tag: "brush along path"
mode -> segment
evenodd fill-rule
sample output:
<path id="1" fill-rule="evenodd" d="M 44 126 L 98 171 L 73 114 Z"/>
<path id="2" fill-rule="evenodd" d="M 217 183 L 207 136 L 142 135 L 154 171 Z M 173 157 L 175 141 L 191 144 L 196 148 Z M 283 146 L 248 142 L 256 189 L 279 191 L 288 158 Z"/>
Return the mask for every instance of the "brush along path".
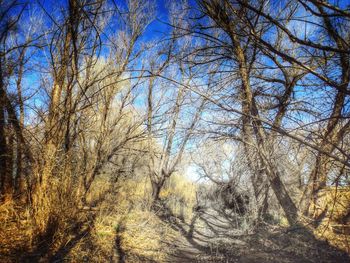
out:
<path id="1" fill-rule="evenodd" d="M 211 208 L 207 208 L 196 213 L 189 224 L 171 215 L 162 215 L 163 220 L 166 220 L 171 227 L 181 233 L 181 238 L 172 244 L 169 244 L 173 252 L 169 257 L 168 262 L 228 262 L 255 263 L 273 262 L 284 263 L 301 262 L 299 263 L 345 262 L 350 262 L 350 259 L 346 253 L 338 250 L 325 242 L 318 240 L 304 228 L 285 228 L 277 226 L 270 226 L 266 225 L 258 227 L 254 232 L 242 231 L 244 224 L 243 220 L 221 211 Z M 240 225 L 240 230 L 236 227 Z"/>

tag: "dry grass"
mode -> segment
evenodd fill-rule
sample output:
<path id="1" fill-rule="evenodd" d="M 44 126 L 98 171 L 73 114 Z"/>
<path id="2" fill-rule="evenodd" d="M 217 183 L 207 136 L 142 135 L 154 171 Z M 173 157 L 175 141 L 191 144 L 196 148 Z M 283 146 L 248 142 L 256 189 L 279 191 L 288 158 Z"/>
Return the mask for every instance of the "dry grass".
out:
<path id="1" fill-rule="evenodd" d="M 157 217 L 154 213 L 149 210 L 151 188 L 147 178 L 133 178 L 122 182 L 117 188 L 117 192 L 108 194 L 103 202 L 99 205 L 94 222 L 90 233 L 82 238 L 74 247 L 65 258 L 71 262 L 80 262 L 84 260 L 88 260 L 88 262 L 106 262 L 112 259 L 117 262 L 123 257 L 123 262 L 165 262 L 170 251 L 167 244 L 172 243 L 177 237 L 178 233 L 171 228 Z M 195 200 L 188 200 L 192 193 L 179 189 L 171 189 L 172 184 L 169 184 L 164 191 L 168 193 L 168 198 L 180 195 L 185 195 L 185 200 L 193 202 Z M 94 184 L 94 190 L 88 199 L 92 200 L 98 199 L 99 194 L 106 189 L 103 179 L 99 179 Z M 189 186 L 186 180 L 184 186 Z M 176 178 L 177 181 L 181 181 L 181 178 Z"/>
<path id="2" fill-rule="evenodd" d="M 49 215 L 51 220 L 47 223 L 49 235 L 45 236 L 38 235 L 28 207 L 19 206 L 14 202 L 8 202 L 0 205 L 0 219 L 2 223 L 0 227 L 0 262 L 13 262 L 22 258 L 26 255 L 33 257 L 34 261 L 38 259 L 38 255 L 42 254 L 41 260 L 47 261 L 57 258 L 64 259 L 68 262 L 104 262 L 113 261 L 117 262 L 121 259 L 125 262 L 167 262 L 170 254 L 175 254 L 171 249 L 175 247 L 170 245 L 180 238 L 180 234 L 165 223 L 153 212 L 149 211 L 150 197 L 151 191 L 149 181 L 144 177 L 122 180 L 115 191 L 104 196 L 103 202 L 99 203 L 93 210 L 85 211 L 79 211 L 75 205 L 73 196 L 67 192 L 51 195 Z M 350 189 L 334 191 L 334 188 L 325 194 L 322 202 L 323 208 L 328 207 L 328 214 L 314 234 L 323 239 L 327 239 L 329 243 L 349 253 L 349 235 L 344 235 L 332 232 L 332 226 L 346 211 L 350 205 Z M 195 197 L 196 185 L 180 176 L 176 176 L 169 181 L 161 194 L 174 215 L 188 222 L 193 214 L 192 208 L 195 204 Z M 89 200 L 98 200 L 108 187 L 102 176 L 94 184 Z"/>
<path id="3" fill-rule="evenodd" d="M 189 223 L 193 215 L 192 209 L 196 204 L 196 194 L 197 188 L 196 184 L 192 182 L 180 175 L 174 174 L 161 192 L 160 197 L 167 202 L 167 207 L 169 207 L 174 215 L 184 220 Z"/>
<path id="4" fill-rule="evenodd" d="M 0 262 L 12 262 L 24 251 L 30 250 L 32 241 L 34 235 L 33 230 L 32 223 L 29 211 L 25 206 L 20 206 L 16 205 L 13 201 L 9 201 L 0 205 Z"/>
<path id="5" fill-rule="evenodd" d="M 171 252 L 166 244 L 171 243 L 176 237 L 177 233 L 151 212 L 141 211 L 136 211 L 128 215 L 124 222 L 120 222 L 123 226 L 123 231 L 120 235 L 121 241 L 121 248 L 124 252 L 126 256 L 126 262 L 164 262 L 167 258 L 169 252 Z"/>
<path id="6" fill-rule="evenodd" d="M 75 238 L 77 225 L 86 221 L 86 215 L 81 213 L 77 208 L 76 201 L 74 198 L 74 192 L 67 190 L 63 192 L 58 181 L 52 181 L 50 185 L 50 192 L 45 194 L 45 205 L 40 206 L 41 202 L 30 204 L 24 204 L 15 200 L 0 205 L 0 262 L 20 262 L 24 260 L 36 261 L 41 260 L 47 261 L 52 257 L 61 252 L 62 248 L 73 239 Z"/>
<path id="7" fill-rule="evenodd" d="M 342 217 L 347 213 L 350 208 L 350 187 L 341 187 L 337 188 L 331 187 L 321 193 L 321 197 L 319 201 L 318 213 L 320 213 L 326 209 L 327 213 L 325 217 L 322 221 L 319 226 L 315 231 L 315 235 L 322 239 L 326 240 L 332 245 L 350 254 L 350 233 L 348 232 L 350 227 L 349 223 L 346 225 L 344 225 L 339 222 Z M 336 231 L 340 229 L 340 232 Z M 343 231 L 344 229 L 344 233 L 340 233 Z"/>

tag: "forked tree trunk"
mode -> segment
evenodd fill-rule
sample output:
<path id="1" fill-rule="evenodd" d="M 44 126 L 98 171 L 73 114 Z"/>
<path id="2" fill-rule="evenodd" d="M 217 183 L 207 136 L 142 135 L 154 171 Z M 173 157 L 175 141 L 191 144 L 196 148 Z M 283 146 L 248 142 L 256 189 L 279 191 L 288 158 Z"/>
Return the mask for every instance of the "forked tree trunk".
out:
<path id="1" fill-rule="evenodd" d="M 164 185 L 165 181 L 166 180 L 162 178 L 161 180 L 151 180 L 152 192 L 152 205 L 158 204 L 156 203 L 160 201 L 160 193 Z"/>

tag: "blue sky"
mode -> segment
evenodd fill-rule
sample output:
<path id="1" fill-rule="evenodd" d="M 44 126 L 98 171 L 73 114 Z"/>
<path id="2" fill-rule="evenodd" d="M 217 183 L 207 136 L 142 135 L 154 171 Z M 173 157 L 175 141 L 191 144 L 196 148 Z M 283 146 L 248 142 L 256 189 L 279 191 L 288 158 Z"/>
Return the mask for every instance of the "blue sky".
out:
<path id="1" fill-rule="evenodd" d="M 145 32 L 142 40 L 151 40 L 158 39 L 165 34 L 169 32 L 169 27 L 161 21 L 167 22 L 168 16 L 168 12 L 166 7 L 172 0 L 157 0 L 157 13 L 156 18 L 147 28 Z M 55 17 L 54 10 L 59 6 L 64 6 L 67 4 L 68 0 L 30 0 L 31 7 L 37 5 L 39 1 L 46 11 L 47 13 L 44 18 L 45 23 L 50 23 L 48 17 L 49 16 Z M 40 75 L 34 71 L 28 73 L 25 80 L 27 88 L 29 95 L 34 89 L 39 87 Z M 296 92 L 296 96 L 301 99 L 301 95 L 306 96 L 307 94 L 303 89 L 298 87 L 297 89 L 301 91 Z M 350 6 L 350 0 L 340 0 L 339 3 L 341 7 Z M 34 97 L 40 106 L 40 101 L 44 99 L 43 94 L 39 93 Z M 45 61 L 40 61 L 41 57 L 41 52 L 36 52 L 36 58 L 39 63 L 45 64 Z M 115 0 L 116 3 L 122 5 L 120 6 L 125 6 L 125 1 Z M 189 2 L 192 6 L 196 4 L 193 0 Z M 303 115 L 302 118 L 306 118 Z"/>

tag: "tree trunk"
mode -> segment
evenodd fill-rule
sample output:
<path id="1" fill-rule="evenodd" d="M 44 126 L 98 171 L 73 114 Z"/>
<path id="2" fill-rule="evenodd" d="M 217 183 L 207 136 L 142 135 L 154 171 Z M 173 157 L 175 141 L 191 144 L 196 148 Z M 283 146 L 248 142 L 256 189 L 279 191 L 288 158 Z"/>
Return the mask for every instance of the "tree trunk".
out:
<path id="1" fill-rule="evenodd" d="M 153 181 L 151 182 L 152 186 L 152 202 L 153 204 L 157 203 L 160 199 L 160 192 L 164 184 L 164 180 L 159 180 L 161 181 Z"/>
<path id="2" fill-rule="evenodd" d="M 6 121 L 5 116 L 6 102 L 4 96 L 0 96 L 0 169 L 1 189 L 2 201 L 6 202 L 7 201 L 12 198 L 12 177 L 11 179 L 12 174 L 10 173 L 11 165 L 9 162 L 9 150 L 6 139 Z M 2 64 L 0 60 L 0 88 L 2 92 L 4 89 L 3 84 L 4 86 L 3 79 Z"/>
<path id="3" fill-rule="evenodd" d="M 291 198 L 284 184 L 281 179 L 281 177 L 276 166 L 268 161 L 265 157 L 264 161 L 265 161 L 267 175 L 270 182 L 272 188 L 281 206 L 290 225 L 294 225 L 298 224 L 298 210 L 295 204 Z M 262 154 L 264 154 L 263 151 Z"/>

